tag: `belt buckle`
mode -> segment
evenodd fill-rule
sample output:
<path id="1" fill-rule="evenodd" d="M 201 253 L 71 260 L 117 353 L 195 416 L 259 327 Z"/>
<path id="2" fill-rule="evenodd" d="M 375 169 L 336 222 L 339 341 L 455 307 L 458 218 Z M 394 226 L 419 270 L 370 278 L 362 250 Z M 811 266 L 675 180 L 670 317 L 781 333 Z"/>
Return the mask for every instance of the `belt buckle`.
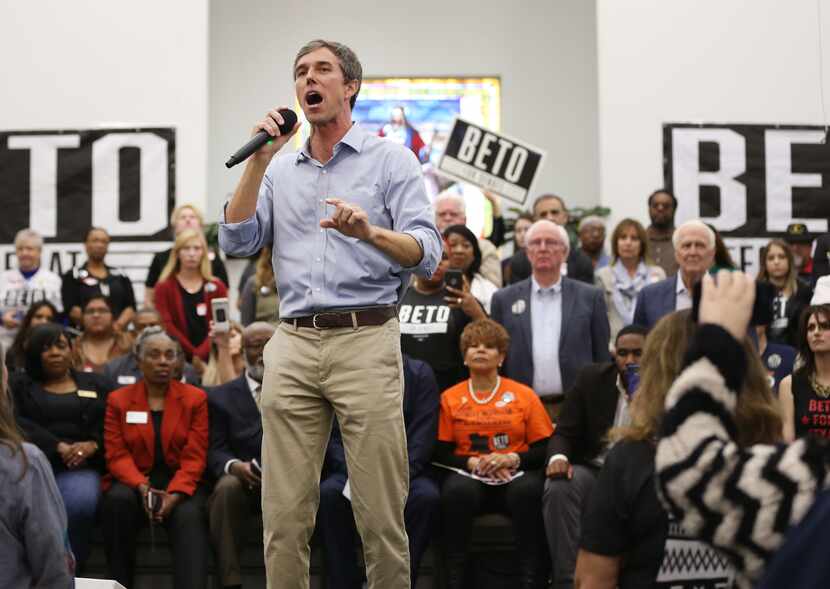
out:
<path id="1" fill-rule="evenodd" d="M 312 315 L 312 324 L 313 328 L 318 329 L 318 330 L 323 328 L 317 325 L 317 318 L 323 313 L 316 313 Z"/>

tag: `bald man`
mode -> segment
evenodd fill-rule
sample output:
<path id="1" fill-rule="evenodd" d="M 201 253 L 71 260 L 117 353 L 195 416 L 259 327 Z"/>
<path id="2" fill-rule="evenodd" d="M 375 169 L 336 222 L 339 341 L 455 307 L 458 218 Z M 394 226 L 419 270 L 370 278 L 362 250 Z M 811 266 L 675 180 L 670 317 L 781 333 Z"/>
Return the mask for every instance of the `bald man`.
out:
<path id="1" fill-rule="evenodd" d="M 236 379 L 207 391 L 210 417 L 210 441 L 207 471 L 217 482 L 208 503 L 211 539 L 218 559 L 218 575 L 223 587 L 241 587 L 242 581 L 239 557 L 245 526 L 251 514 L 261 512 L 260 475 L 257 465 L 261 463 L 262 423 L 259 408 L 259 398 L 264 371 L 263 349 L 276 330 L 270 323 L 253 322 L 243 330 L 242 341 L 245 364 L 245 372 Z"/>

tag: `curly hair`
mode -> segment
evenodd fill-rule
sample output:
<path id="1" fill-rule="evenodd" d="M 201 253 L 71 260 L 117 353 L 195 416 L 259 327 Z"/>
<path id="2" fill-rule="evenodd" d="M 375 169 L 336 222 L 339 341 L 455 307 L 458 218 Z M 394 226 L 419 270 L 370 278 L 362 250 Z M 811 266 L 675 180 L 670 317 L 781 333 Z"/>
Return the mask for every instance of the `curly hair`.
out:
<path id="1" fill-rule="evenodd" d="M 503 326 L 496 322 L 490 319 L 479 319 L 468 324 L 462 332 L 460 339 L 460 348 L 463 356 L 467 349 L 478 344 L 483 344 L 488 347 L 494 347 L 501 353 L 507 353 L 510 340 L 510 336 Z"/>

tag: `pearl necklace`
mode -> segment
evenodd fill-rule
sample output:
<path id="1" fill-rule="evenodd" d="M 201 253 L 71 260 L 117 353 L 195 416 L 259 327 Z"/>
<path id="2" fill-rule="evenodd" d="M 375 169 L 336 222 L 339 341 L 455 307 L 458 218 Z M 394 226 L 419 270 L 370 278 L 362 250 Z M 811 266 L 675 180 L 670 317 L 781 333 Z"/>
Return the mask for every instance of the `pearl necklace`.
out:
<path id="1" fill-rule="evenodd" d="M 497 376 L 496 383 L 491 392 L 487 398 L 483 400 L 477 397 L 474 391 L 471 377 L 468 381 L 468 389 L 471 399 L 478 404 L 484 405 L 488 403 L 493 399 L 497 392 L 500 386 L 500 378 L 501 377 Z"/>

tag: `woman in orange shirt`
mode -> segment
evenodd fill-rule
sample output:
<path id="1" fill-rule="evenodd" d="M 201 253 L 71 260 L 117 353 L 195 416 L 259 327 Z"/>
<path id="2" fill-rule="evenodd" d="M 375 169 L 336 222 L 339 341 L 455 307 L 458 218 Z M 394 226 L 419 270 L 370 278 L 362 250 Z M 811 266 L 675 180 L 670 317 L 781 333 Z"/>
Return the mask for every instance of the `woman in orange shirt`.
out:
<path id="1" fill-rule="evenodd" d="M 461 334 L 461 351 L 471 377 L 442 392 L 435 461 L 454 470 L 444 479 L 441 497 L 444 545 L 449 589 L 463 588 L 466 557 L 474 517 L 482 513 L 498 512 L 510 516 L 519 551 L 522 589 L 538 589 L 547 586 L 549 563 L 541 512 L 546 444 L 553 432 L 551 420 L 538 397 L 531 388 L 497 374 L 508 348 L 509 336 L 502 326 L 487 318 L 470 323 Z"/>

